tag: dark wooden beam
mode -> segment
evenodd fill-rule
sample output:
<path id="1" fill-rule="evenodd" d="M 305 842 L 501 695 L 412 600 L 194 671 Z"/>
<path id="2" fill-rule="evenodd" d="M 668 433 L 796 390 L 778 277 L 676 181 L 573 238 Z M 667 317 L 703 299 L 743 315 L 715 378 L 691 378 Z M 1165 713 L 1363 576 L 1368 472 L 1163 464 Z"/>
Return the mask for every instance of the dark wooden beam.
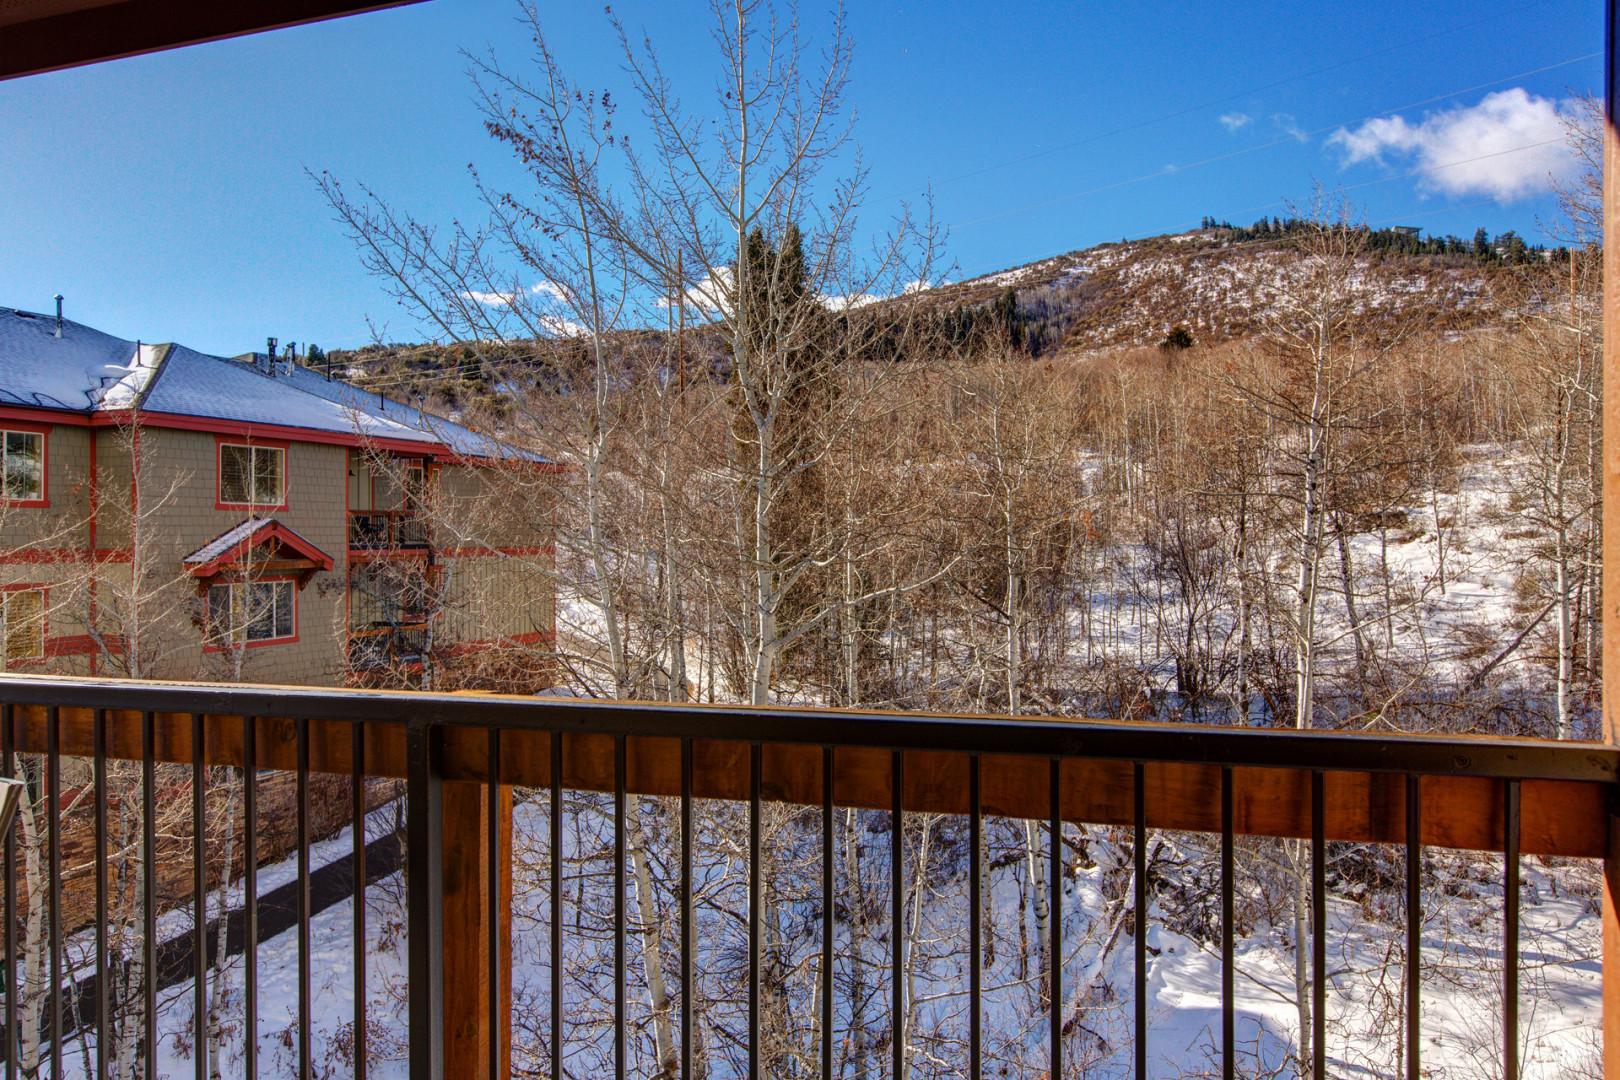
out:
<path id="1" fill-rule="evenodd" d="M 5 6 L 6 20 L 0 27 L 0 80 L 8 79 L 415 3 L 422 0 L 128 0 L 90 5 L 60 0 L 23 0 L 22 4 Z"/>

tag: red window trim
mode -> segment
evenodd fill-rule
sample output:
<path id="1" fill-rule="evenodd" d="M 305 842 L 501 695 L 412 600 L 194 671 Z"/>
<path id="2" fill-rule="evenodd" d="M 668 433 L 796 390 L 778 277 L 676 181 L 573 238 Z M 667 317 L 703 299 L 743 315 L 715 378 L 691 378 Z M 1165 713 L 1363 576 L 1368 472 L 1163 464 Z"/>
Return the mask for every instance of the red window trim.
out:
<path id="1" fill-rule="evenodd" d="M 215 510 L 284 511 L 288 509 L 290 482 L 290 442 L 286 440 L 216 435 L 215 462 Z M 222 449 L 227 445 L 243 447 L 278 449 L 283 452 L 281 500 L 279 504 L 227 502 L 222 499 Z"/>
<path id="2" fill-rule="evenodd" d="M 37 499 L 0 499 L 0 503 L 8 507 L 23 508 L 48 508 L 50 504 L 50 457 L 51 425 L 8 419 L 0 419 L 0 432 L 13 431 L 40 434 L 42 438 L 41 467 L 41 497 Z"/>
<path id="3" fill-rule="evenodd" d="M 293 586 L 291 592 L 293 607 L 292 623 L 293 631 L 290 636 L 270 638 L 253 641 L 245 640 L 241 643 L 209 644 L 206 637 L 208 629 L 207 616 L 207 590 L 204 591 L 204 624 L 205 638 L 202 649 L 205 654 L 227 652 L 236 650 L 295 644 L 300 640 L 300 591 L 295 575 L 276 575 L 253 578 L 245 578 L 239 575 L 224 574 L 209 582 L 206 586 L 257 583 L 288 582 Z"/>
<path id="4" fill-rule="evenodd" d="M 4 663 L 7 668 L 17 665 L 37 665 L 47 663 L 53 656 L 49 631 L 49 594 L 52 586 L 47 583 L 18 582 L 0 585 L 0 593 L 36 591 L 41 592 L 41 654 L 37 656 L 14 658 L 4 658 L 0 654 L 0 663 Z M 0 652 L 4 649 L 3 633 L 0 633 Z M 0 631 L 3 631 L 3 612 L 0 612 Z"/>

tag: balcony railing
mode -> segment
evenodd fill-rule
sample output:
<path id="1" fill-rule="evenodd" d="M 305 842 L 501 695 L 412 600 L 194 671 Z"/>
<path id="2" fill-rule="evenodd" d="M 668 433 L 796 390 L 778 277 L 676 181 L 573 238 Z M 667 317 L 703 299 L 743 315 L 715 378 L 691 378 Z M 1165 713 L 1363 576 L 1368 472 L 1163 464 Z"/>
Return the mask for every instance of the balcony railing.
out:
<path id="1" fill-rule="evenodd" d="M 374 550 L 422 548 L 428 546 L 428 525 L 414 510 L 349 511 L 349 545 L 351 549 Z"/>
<path id="2" fill-rule="evenodd" d="M 219 947 L 238 948 L 241 1029 L 263 1034 L 269 939 L 257 877 L 266 855 L 260 786 L 266 769 L 295 777 L 291 930 L 297 1015 L 273 1064 L 255 1037 L 243 1039 L 224 1072 L 255 1076 L 318 1073 L 340 1051 L 361 1078 L 385 1033 L 368 1014 L 368 903 L 354 904 L 347 965 L 312 947 L 320 890 L 312 887 L 312 843 L 333 826 L 331 803 L 311 804 L 320 777 L 349 779 L 336 819 L 363 820 L 367 776 L 403 779 L 404 1008 L 397 1022 L 413 1078 L 511 1076 L 515 1016 L 532 1037 L 524 1076 L 699 1075 L 697 904 L 732 889 L 747 945 L 739 948 L 735 1055 L 748 1075 L 830 1075 L 854 1020 L 834 975 L 848 956 L 849 898 L 838 896 L 835 810 L 887 811 L 888 880 L 875 916 L 898 928 L 908 919 L 906 814 L 949 815 L 965 830 L 964 984 L 951 993 L 967 1007 L 959 1058 L 927 1066 L 952 1075 L 987 1075 L 984 906 L 991 900 L 984 848 L 987 820 L 1012 817 L 1042 823 L 1049 911 L 1038 984 L 1049 1037 L 1046 1075 L 1066 1075 L 1064 928 L 1064 834 L 1077 823 L 1114 828 L 1130 855 L 1134 1072 L 1146 1076 L 1154 1035 L 1148 1012 L 1148 839 L 1151 829 L 1204 832 L 1219 851 L 1220 1034 L 1211 1041 L 1223 1076 L 1241 1072 L 1235 1024 L 1235 860 L 1239 836 L 1293 838 L 1308 870 L 1312 1076 L 1326 1072 L 1327 852 L 1330 841 L 1397 845 L 1405 883 L 1403 1075 L 1423 1076 L 1421 875 L 1426 846 L 1502 854 L 1500 1076 L 1516 1077 L 1520 1061 L 1520 856 L 1605 857 L 1620 750 L 1595 744 L 769 708 L 721 707 L 0 676 L 0 771 L 36 783 L 34 825 L 5 838 L 5 1076 L 19 1075 L 20 1032 L 32 1021 L 36 1050 L 56 1069 L 133 1053 L 148 1077 L 173 1056 L 158 1013 L 177 1008 L 170 985 L 189 989 L 191 1017 L 212 1016 Z M 662 799 L 674 919 L 660 933 L 679 943 L 664 1008 L 672 1070 L 629 1055 L 630 970 L 651 961 L 627 937 L 649 921 L 632 913 L 628 844 L 649 845 L 629 816 L 647 795 Z M 791 1071 L 778 1065 L 767 1028 L 786 1022 L 764 999 L 785 986 L 765 919 L 764 812 L 773 806 L 798 807 L 813 836 L 792 862 L 806 887 L 797 911 L 818 941 L 799 961 L 811 987 L 798 1001 L 808 1035 Z M 858 1033 L 882 1046 L 889 1076 L 920 1074 L 908 1012 L 908 935 L 894 932 L 881 945 L 888 1001 L 885 1029 Z M 513 927 L 513 789 L 542 814 L 544 893 L 529 930 Z M 352 981 L 353 1024 L 344 1043 L 312 1043 L 314 968 Z M 729 855 L 694 866 L 694 808 L 706 799 L 732 807 Z M 363 898 L 393 866 L 363 828 L 349 830 L 352 893 Z M 514 1003 L 514 947 L 539 955 L 548 982 Z M 180 919 L 187 971 L 166 971 L 161 931 Z M 564 793 L 593 804 L 612 828 L 585 837 Z M 209 1045 L 192 1027 L 183 1071 L 207 1076 Z M 24 898 L 17 873 L 32 858 L 43 898 Z M 69 809 L 61 797 L 69 770 L 89 795 Z M 589 994 L 578 980 L 581 953 L 600 959 Z M 198 906 L 195 896 L 224 896 L 221 881 L 239 884 L 240 900 Z M 239 869 L 211 865 L 225 842 L 240 846 Z M 133 990 L 118 998 L 107 974 L 134 971 Z M 564 863 L 589 856 L 600 870 L 564 877 Z M 605 1033 L 580 1049 L 586 1015 Z M 72 963 L 68 943 L 80 942 L 93 963 Z M 174 836 L 195 838 L 176 863 Z M 37 956 L 24 957 L 32 924 Z"/>
<path id="3" fill-rule="evenodd" d="M 427 621 L 425 616 L 418 617 L 402 612 L 402 624 L 383 624 L 362 628 L 350 627 L 347 644 L 347 658 L 349 667 L 354 670 L 363 671 L 403 664 L 421 663 L 427 650 Z"/>

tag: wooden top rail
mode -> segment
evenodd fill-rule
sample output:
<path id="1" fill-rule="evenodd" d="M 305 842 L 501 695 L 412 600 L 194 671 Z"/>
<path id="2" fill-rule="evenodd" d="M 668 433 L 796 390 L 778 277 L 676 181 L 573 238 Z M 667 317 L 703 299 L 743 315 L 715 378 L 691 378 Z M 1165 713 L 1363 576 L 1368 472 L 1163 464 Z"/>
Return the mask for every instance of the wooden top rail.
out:
<path id="1" fill-rule="evenodd" d="M 255 716 L 258 765 L 264 768 L 293 769 L 297 716 L 309 720 L 310 767 L 317 772 L 353 772 L 351 723 L 364 723 L 364 773 L 404 777 L 407 723 L 441 727 L 446 780 L 486 782 L 488 730 L 501 729 L 500 782 L 527 788 L 550 785 L 550 733 L 563 733 L 563 785 L 573 789 L 612 791 L 614 736 L 626 735 L 628 790 L 646 795 L 680 795 L 680 738 L 693 738 L 693 793 L 702 798 L 747 799 L 749 743 L 762 742 L 764 797 L 804 805 L 821 804 L 824 745 L 835 745 L 833 791 L 837 805 L 881 809 L 892 806 L 890 750 L 904 750 L 905 806 L 915 812 L 966 813 L 969 753 L 980 753 L 985 812 L 1029 819 L 1049 816 L 1048 760 L 1061 757 L 1061 813 L 1066 820 L 1109 825 L 1131 824 L 1134 762 L 1144 763 L 1147 824 L 1156 828 L 1219 832 L 1221 766 L 1232 766 L 1237 833 L 1301 838 L 1311 835 L 1311 772 L 1324 771 L 1326 837 L 1337 840 L 1400 843 L 1405 837 L 1404 775 L 1421 775 L 1423 841 L 1429 845 L 1499 851 L 1503 842 L 1503 784 L 1521 782 L 1521 850 L 1527 854 L 1599 857 L 1606 851 L 1607 810 L 1620 750 L 1593 744 L 1455 737 L 1369 736 L 1343 733 L 789 709 L 699 707 L 512 697 L 318 690 L 3 676 L 0 685 L 18 752 L 44 752 L 49 708 L 57 708 L 61 752 L 90 757 L 94 708 L 107 709 L 107 756 L 139 759 L 142 706 L 153 711 L 156 754 L 161 761 L 190 763 L 193 711 L 205 715 L 203 759 L 214 765 L 241 765 L 244 716 Z"/>

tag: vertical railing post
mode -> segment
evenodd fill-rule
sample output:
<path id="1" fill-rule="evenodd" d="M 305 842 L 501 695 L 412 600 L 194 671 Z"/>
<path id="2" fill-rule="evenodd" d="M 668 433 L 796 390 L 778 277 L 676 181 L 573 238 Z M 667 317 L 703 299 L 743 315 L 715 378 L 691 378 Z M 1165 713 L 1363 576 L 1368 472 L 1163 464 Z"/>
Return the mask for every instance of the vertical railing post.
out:
<path id="1" fill-rule="evenodd" d="M 407 722 L 407 850 L 409 1069 L 411 1080 L 443 1080 L 445 1073 L 444 1037 L 443 866 L 443 789 L 440 733 L 428 722 L 413 719 Z"/>
<path id="2" fill-rule="evenodd" d="M 1620 685 L 1620 134 L 1615 126 L 1620 118 L 1620 66 L 1617 62 L 1619 1 L 1605 0 L 1605 121 L 1604 125 L 1602 299 L 1603 370 L 1602 585 L 1602 707 L 1604 740 L 1612 745 L 1620 744 L 1620 695 L 1610 691 Z M 1611 801 L 1602 908 L 1603 1047 L 1604 1076 L 1620 1079 L 1620 820 Z"/>
<path id="3" fill-rule="evenodd" d="M 453 780 L 441 784 L 441 827 L 435 835 L 442 837 L 440 910 L 444 1076 L 459 1078 L 509 1077 L 509 1060 L 491 1061 L 510 1047 L 510 947 L 512 796 L 510 786 L 498 785 L 493 816 L 490 784 Z M 502 1017 L 503 1031 L 491 1031 L 492 1015 Z M 503 954 L 492 958 L 488 943 L 500 942 Z M 502 925 L 491 929 L 492 911 Z"/>
<path id="4" fill-rule="evenodd" d="M 1604 862 L 1602 916 L 1602 1009 L 1603 1075 L 1608 1080 L 1620 1080 L 1620 812 L 1611 801 L 1608 826 L 1608 852 Z"/>

